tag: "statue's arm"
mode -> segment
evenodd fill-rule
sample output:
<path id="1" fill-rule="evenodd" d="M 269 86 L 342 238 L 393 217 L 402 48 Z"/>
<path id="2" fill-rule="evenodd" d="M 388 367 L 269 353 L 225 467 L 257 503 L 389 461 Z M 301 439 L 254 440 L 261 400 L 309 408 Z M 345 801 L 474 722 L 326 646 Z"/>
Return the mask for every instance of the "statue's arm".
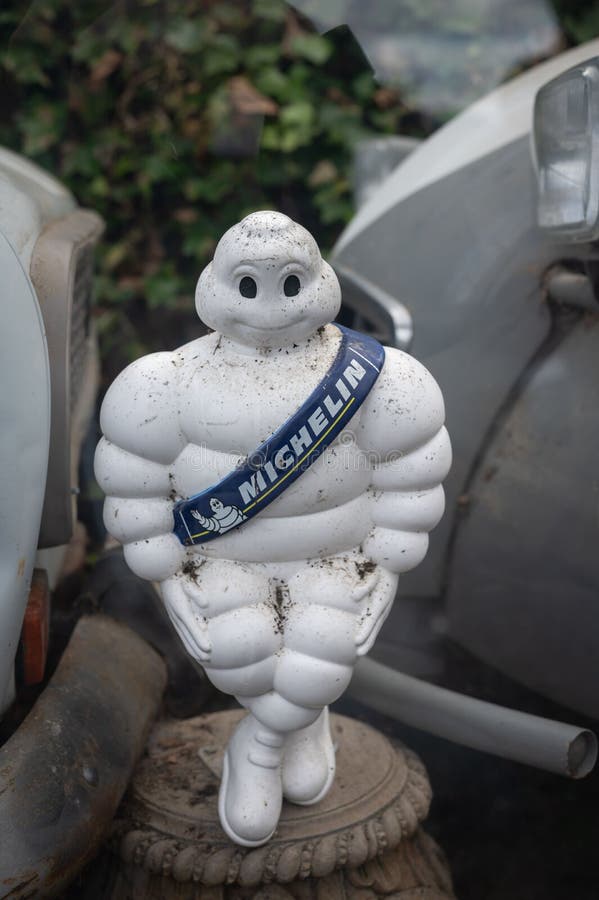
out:
<path id="1" fill-rule="evenodd" d="M 179 570 L 187 553 L 173 532 L 173 512 L 174 498 L 172 464 L 187 444 L 179 426 L 177 407 L 177 367 L 174 353 L 156 353 L 138 360 L 125 369 L 108 390 L 101 409 L 100 425 L 104 436 L 98 446 L 95 459 L 95 472 L 99 485 L 107 495 L 104 506 L 104 522 L 109 533 L 123 544 L 127 564 L 138 576 L 151 580 L 162 581 Z"/>
<path id="2" fill-rule="evenodd" d="M 384 368 L 362 409 L 357 434 L 358 444 L 367 451 L 372 462 L 372 477 L 369 491 L 371 515 L 373 526 L 363 546 L 365 554 L 389 571 L 400 574 L 417 566 L 425 556 L 428 546 L 428 533 L 438 522 L 444 512 L 444 493 L 441 484 L 451 466 L 451 445 L 444 424 L 445 415 L 443 399 L 438 385 L 424 366 L 407 354 L 392 348 L 387 348 Z"/>

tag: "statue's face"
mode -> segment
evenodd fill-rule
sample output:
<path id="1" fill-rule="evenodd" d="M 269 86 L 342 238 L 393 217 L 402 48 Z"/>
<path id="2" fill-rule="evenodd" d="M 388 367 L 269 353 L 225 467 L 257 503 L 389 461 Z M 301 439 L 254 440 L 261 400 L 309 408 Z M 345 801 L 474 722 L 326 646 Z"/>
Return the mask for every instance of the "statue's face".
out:
<path id="1" fill-rule="evenodd" d="M 334 318 L 339 310 L 341 298 L 339 283 L 332 269 L 321 257 L 315 241 L 306 230 L 282 214 L 273 212 L 258 212 L 247 217 L 227 232 L 218 244 L 213 261 L 201 274 L 196 291 L 196 308 L 201 319 L 210 327 L 237 342 L 256 348 L 281 347 L 303 339 Z"/>

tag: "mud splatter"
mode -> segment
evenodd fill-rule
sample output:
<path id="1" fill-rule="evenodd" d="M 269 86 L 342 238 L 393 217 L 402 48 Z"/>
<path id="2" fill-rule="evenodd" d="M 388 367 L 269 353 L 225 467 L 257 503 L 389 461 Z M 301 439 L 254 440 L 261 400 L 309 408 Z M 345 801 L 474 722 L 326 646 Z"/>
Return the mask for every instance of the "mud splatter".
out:
<path id="1" fill-rule="evenodd" d="M 197 585 L 198 583 L 200 569 L 206 560 L 187 559 L 183 565 L 181 572 Z"/>
<path id="2" fill-rule="evenodd" d="M 361 581 L 363 580 L 376 569 L 376 565 L 373 561 L 369 560 L 359 562 L 355 562 L 356 571 Z"/>

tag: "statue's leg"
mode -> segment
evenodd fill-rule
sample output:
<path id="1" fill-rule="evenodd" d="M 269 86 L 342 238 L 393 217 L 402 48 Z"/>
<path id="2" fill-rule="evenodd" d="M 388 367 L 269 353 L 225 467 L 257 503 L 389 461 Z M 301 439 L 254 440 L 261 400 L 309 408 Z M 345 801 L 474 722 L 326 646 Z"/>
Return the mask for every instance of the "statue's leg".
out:
<path id="1" fill-rule="evenodd" d="M 219 799 L 219 815 L 223 828 L 234 842 L 248 846 L 257 846 L 268 840 L 276 827 L 280 815 L 282 800 L 281 769 L 284 734 L 277 726 L 270 728 L 251 714 L 251 699 L 273 693 L 277 660 L 283 644 L 276 584 L 261 566 L 225 560 L 208 560 L 195 567 L 186 586 L 187 599 L 177 605 L 178 625 L 183 618 L 188 634 L 200 628 L 204 651 L 197 655 L 212 683 L 223 692 L 236 696 L 242 705 L 250 709 L 250 714 L 239 723 L 226 748 Z M 200 641 L 187 640 L 187 644 L 192 647 Z"/>
<path id="2" fill-rule="evenodd" d="M 292 732 L 286 737 L 283 758 L 282 777 L 283 795 L 288 801 L 302 805 L 310 805 L 318 803 L 328 792 L 333 782 L 335 774 L 335 751 L 330 731 L 328 707 L 325 707 L 315 721 L 305 728 Z"/>
<path id="3" fill-rule="evenodd" d="M 262 845 L 271 837 L 278 823 L 282 804 L 281 766 L 285 735 L 263 726 L 250 712 L 237 726 L 226 747 L 219 796 L 219 816 L 223 829 L 234 842 L 249 847 Z"/>
<path id="4" fill-rule="evenodd" d="M 281 650 L 283 638 L 277 623 L 275 586 L 262 567 L 231 560 L 203 560 L 199 558 L 194 566 L 162 586 L 166 609 L 188 652 L 203 665 L 210 680 L 223 692 L 234 695 L 247 693 L 252 696 L 272 689 L 277 651 Z"/>
<path id="5" fill-rule="evenodd" d="M 357 626 L 356 612 L 348 598 L 354 585 L 344 567 L 319 561 L 317 565 L 302 563 L 279 591 L 278 621 L 282 637 L 282 647 L 276 652 L 273 682 L 271 690 L 252 696 L 247 691 L 235 695 L 265 727 L 288 734 L 305 729 L 316 721 L 325 707 L 339 697 L 348 685 L 357 656 L 355 637 Z M 334 606 L 335 598 L 339 598 L 339 606 Z"/>
<path id="6" fill-rule="evenodd" d="M 288 800 L 305 805 L 316 803 L 325 796 L 334 779 L 335 763 L 334 751 L 328 723 L 328 705 L 340 696 L 349 684 L 357 658 L 363 651 L 363 637 L 365 628 L 374 635 L 379 629 L 373 621 L 379 609 L 394 597 L 396 580 L 387 573 L 374 568 L 358 552 L 306 563 L 288 580 L 288 598 L 285 609 L 284 648 L 280 654 L 275 675 L 275 688 L 286 701 L 300 704 L 319 714 L 311 724 L 288 735 L 286 739 L 283 766 L 283 793 Z"/>

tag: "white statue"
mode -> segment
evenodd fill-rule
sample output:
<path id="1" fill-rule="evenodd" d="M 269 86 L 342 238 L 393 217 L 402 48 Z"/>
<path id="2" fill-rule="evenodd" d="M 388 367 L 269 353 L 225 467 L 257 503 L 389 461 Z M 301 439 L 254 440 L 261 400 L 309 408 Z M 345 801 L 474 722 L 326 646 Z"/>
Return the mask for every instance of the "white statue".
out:
<path id="1" fill-rule="evenodd" d="M 426 554 L 429 533 L 442 515 L 445 501 L 441 484 L 452 459 L 441 392 L 426 369 L 405 352 L 366 342 L 332 324 L 342 300 L 336 276 L 305 229 L 277 212 L 256 212 L 224 234 L 196 289 L 198 316 L 215 331 L 172 352 L 155 353 L 135 361 L 114 381 L 103 402 L 101 424 L 104 436 L 96 452 L 96 476 L 107 496 L 104 513 L 107 530 L 122 543 L 129 567 L 141 577 L 158 582 L 167 611 L 188 652 L 203 665 L 210 680 L 248 710 L 226 749 L 219 803 L 221 825 L 234 842 L 251 847 L 267 842 L 277 826 L 283 797 L 296 804 L 316 804 L 330 788 L 336 767 L 326 708 L 347 688 L 357 659 L 371 648 L 395 597 L 399 575 L 417 565 Z"/>

